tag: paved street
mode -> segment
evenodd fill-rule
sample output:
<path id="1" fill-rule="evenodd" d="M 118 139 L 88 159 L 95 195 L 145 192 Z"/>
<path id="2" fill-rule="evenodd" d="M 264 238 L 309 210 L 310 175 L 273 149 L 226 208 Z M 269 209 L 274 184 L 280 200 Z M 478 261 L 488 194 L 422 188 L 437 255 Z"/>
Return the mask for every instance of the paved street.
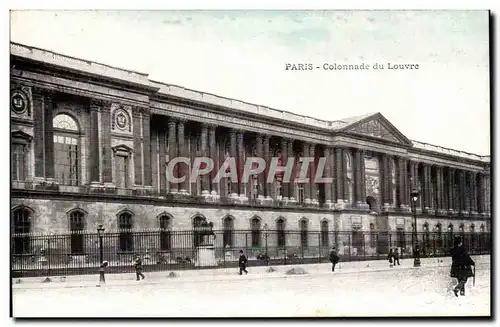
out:
<path id="1" fill-rule="evenodd" d="M 203 280 L 190 278 L 164 279 L 150 283 L 127 281 L 127 284 L 109 284 L 100 288 L 95 287 L 67 288 L 53 287 L 34 289 L 14 289 L 14 316 L 113 317 L 153 316 L 160 317 L 185 317 L 198 316 L 202 317 L 295 316 L 408 316 L 431 315 L 490 315 L 490 263 L 482 263 L 477 266 L 476 286 L 472 288 L 472 278 L 467 285 L 467 296 L 457 298 L 450 292 L 454 281 L 448 277 L 449 267 L 394 268 L 380 271 L 353 272 L 334 274 L 316 272 L 306 275 L 287 276 L 279 271 L 267 275 L 228 276 L 218 278 L 206 276 Z"/>

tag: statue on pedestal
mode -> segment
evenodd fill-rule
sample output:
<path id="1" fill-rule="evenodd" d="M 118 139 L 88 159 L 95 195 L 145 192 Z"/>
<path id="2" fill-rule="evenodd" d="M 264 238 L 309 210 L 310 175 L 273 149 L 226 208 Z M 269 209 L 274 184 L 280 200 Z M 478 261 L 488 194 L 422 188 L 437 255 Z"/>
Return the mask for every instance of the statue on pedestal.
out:
<path id="1" fill-rule="evenodd" d="M 200 246 L 213 245 L 216 237 L 214 232 L 213 231 L 213 222 L 208 222 L 205 218 L 201 221 L 200 225 L 194 230 L 198 233 L 198 236 L 201 241 L 199 245 Z"/>

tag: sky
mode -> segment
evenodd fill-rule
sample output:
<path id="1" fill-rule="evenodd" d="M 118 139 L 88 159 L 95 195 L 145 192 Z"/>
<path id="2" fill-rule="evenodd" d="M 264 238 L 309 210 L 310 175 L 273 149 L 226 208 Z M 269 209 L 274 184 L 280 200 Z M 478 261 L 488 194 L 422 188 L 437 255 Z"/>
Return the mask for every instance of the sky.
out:
<path id="1" fill-rule="evenodd" d="M 11 16 L 11 41 L 149 74 L 150 79 L 326 120 L 334 120 L 379 111 L 401 132 L 410 139 L 482 155 L 490 154 L 489 52 L 488 11 L 205 11 L 90 11 L 12 11 Z M 285 70 L 286 65 L 300 63 L 321 67 L 325 64 L 384 64 L 384 70 L 327 71 L 320 68 L 309 71 Z M 388 70 L 388 64 L 419 64 L 419 70 Z"/>

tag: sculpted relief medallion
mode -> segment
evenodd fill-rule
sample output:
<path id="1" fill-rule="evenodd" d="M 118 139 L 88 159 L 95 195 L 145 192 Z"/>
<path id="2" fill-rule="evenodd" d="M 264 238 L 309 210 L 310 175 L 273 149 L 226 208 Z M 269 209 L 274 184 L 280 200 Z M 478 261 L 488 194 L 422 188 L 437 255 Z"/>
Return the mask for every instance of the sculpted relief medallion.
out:
<path id="1" fill-rule="evenodd" d="M 24 92 L 20 91 L 14 91 L 11 96 L 11 110 L 18 114 L 22 114 L 26 113 L 28 106 L 28 99 Z"/>
<path id="2" fill-rule="evenodd" d="M 122 108 L 119 108 L 114 111 L 113 125 L 113 129 L 116 127 L 118 130 L 131 132 L 131 126 L 130 117 L 127 111 Z"/>

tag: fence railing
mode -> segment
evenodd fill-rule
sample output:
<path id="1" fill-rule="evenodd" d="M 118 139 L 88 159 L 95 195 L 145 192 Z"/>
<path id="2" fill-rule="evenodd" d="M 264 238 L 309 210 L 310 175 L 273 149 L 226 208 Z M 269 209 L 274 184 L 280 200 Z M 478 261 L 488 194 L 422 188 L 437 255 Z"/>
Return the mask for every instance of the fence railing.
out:
<path id="1" fill-rule="evenodd" d="M 198 269 L 198 247 L 203 241 L 198 231 L 175 231 L 158 229 L 145 231 L 125 230 L 102 233 L 75 232 L 64 234 L 49 235 L 23 234 L 13 234 L 11 238 L 12 254 L 12 270 L 14 276 L 53 276 L 96 273 L 100 260 L 100 237 L 102 237 L 102 249 L 103 259 L 109 262 L 109 272 L 132 272 L 134 268 L 134 258 L 137 254 L 142 257 L 145 271 L 155 271 L 189 269 Z M 397 249 L 402 259 L 412 257 L 414 234 L 410 232 L 327 231 L 228 230 L 215 232 L 214 246 L 217 265 L 211 268 L 237 267 L 238 252 L 242 249 L 249 259 L 249 266 L 299 264 L 328 262 L 329 254 L 334 246 L 342 261 L 355 261 L 385 259 L 390 248 Z M 476 233 L 430 233 L 417 233 L 421 257 L 448 256 L 455 236 L 460 235 L 468 252 L 472 254 L 491 254 L 491 234 L 482 232 Z"/>

